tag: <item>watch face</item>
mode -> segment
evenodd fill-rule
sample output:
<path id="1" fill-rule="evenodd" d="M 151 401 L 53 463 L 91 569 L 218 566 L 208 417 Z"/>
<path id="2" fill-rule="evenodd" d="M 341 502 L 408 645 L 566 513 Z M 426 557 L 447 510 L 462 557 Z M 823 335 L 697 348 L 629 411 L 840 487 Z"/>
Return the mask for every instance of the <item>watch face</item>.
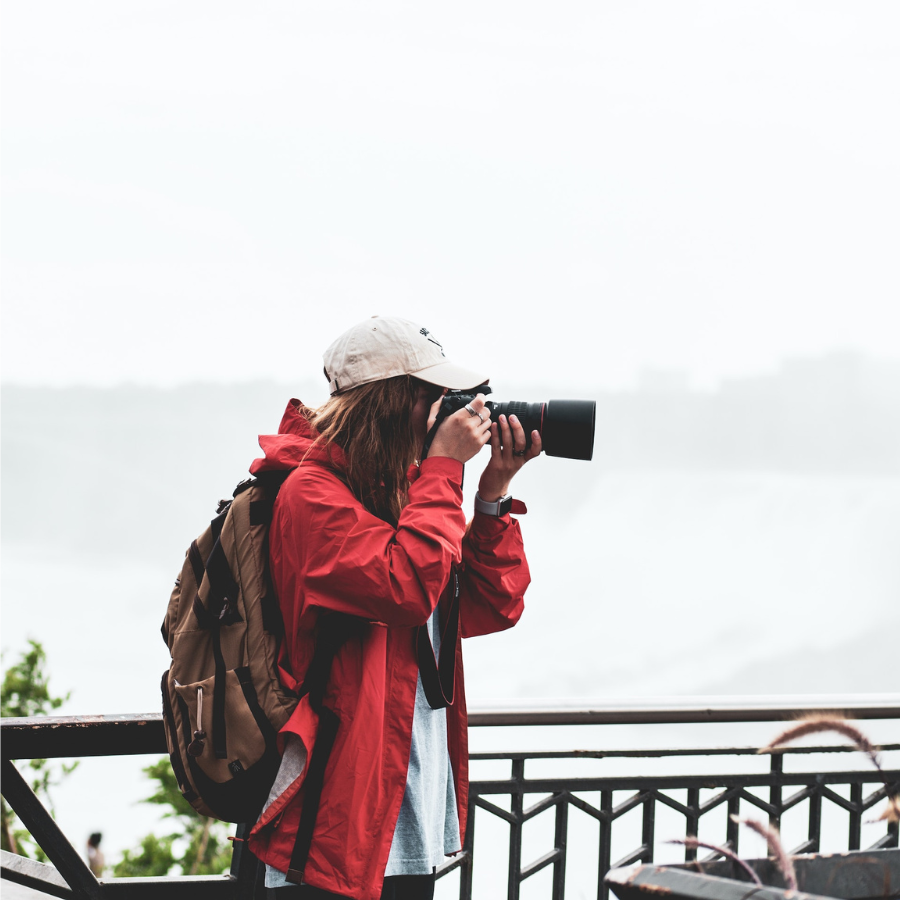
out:
<path id="1" fill-rule="evenodd" d="M 498 515 L 503 516 L 510 512 L 512 504 L 512 495 L 508 495 L 500 499 L 499 504 Z"/>

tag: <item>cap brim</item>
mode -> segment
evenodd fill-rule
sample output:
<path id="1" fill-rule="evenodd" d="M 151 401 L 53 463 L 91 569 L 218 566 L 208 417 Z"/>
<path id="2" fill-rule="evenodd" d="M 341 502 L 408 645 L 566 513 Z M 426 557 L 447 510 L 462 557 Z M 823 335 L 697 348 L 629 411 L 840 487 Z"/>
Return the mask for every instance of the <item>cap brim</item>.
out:
<path id="1" fill-rule="evenodd" d="M 425 368 L 419 371 L 411 373 L 414 377 L 431 384 L 455 390 L 460 390 L 480 386 L 488 381 L 488 376 L 447 362 Z"/>

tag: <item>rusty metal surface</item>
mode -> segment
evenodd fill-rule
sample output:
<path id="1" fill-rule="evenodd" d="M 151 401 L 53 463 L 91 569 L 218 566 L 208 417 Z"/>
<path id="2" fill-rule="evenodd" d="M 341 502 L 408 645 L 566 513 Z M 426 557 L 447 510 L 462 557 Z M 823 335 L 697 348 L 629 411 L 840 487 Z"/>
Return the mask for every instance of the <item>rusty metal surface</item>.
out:
<path id="1" fill-rule="evenodd" d="M 852 851 L 828 854 L 805 854 L 794 856 L 793 860 L 799 889 L 810 893 L 842 898 L 846 900 L 864 900 L 900 896 L 900 849 L 893 848 L 874 851 Z M 785 888 L 784 878 L 773 859 L 744 860 L 754 870 L 765 885 Z M 716 877 L 735 878 L 732 862 L 717 861 L 710 863 L 697 863 L 666 867 L 693 870 Z"/>
<path id="2" fill-rule="evenodd" d="M 7 718 L 0 720 L 0 732 L 2 736 L 2 754 L 5 759 L 19 759 L 135 755 L 148 753 L 159 754 L 167 752 L 161 713 L 123 715 L 94 715 L 55 717 Z"/>
<path id="3" fill-rule="evenodd" d="M 794 857 L 799 893 L 785 890 L 783 877 L 771 859 L 746 860 L 763 882 L 763 889 L 752 884 L 743 873 L 732 873 L 732 863 L 694 864 L 700 871 L 695 871 L 693 866 L 659 866 L 645 865 L 634 868 L 617 868 L 610 871 L 605 880 L 609 888 L 622 900 L 665 896 L 677 900 L 740 900 L 744 898 L 801 898 L 826 897 L 841 900 L 892 900 L 900 896 L 900 849 L 804 855 Z"/>
<path id="4" fill-rule="evenodd" d="M 789 892 L 778 888 L 762 887 L 735 880 L 702 875 L 696 873 L 649 865 L 644 865 L 634 868 L 610 870 L 605 879 L 606 886 L 621 900 L 696 900 L 770 900 L 821 900 L 819 896 L 801 892 Z"/>
<path id="5" fill-rule="evenodd" d="M 500 704 L 473 704 L 469 711 L 469 724 L 473 727 L 598 724 L 650 724 L 782 721 L 814 712 L 830 712 L 858 719 L 900 719 L 900 694 L 884 693 L 865 695 L 826 695 L 657 698 L 599 702 L 562 700 L 507 702 Z M 165 752 L 161 712 L 142 714 L 94 715 L 2 720 L 3 754 L 6 758 L 50 758 L 54 756 L 124 755 Z M 45 737 L 47 728 L 60 733 L 66 740 Z"/>
<path id="6" fill-rule="evenodd" d="M 75 895 L 54 866 L 20 856 L 0 849 L 0 864 L 3 879 L 44 895 L 59 897 L 63 900 L 71 900 Z M 3 893 L 5 898 L 8 889 L 4 884 Z"/>

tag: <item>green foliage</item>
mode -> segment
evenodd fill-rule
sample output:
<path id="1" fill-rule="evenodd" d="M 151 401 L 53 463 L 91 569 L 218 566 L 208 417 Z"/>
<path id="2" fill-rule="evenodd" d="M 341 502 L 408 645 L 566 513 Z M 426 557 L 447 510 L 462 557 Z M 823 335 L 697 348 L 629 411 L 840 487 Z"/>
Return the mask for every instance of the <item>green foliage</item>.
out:
<path id="1" fill-rule="evenodd" d="M 225 825 L 197 814 L 180 792 L 168 757 L 163 757 L 143 770 L 155 784 L 155 792 L 143 802 L 156 804 L 164 809 L 163 817 L 175 820 L 173 833 L 161 838 L 151 835 L 144 836 L 139 850 L 125 852 L 122 859 L 114 868 L 115 876 L 148 876 L 169 874 L 177 865 L 183 875 L 198 875 L 221 874 L 228 871 L 231 860 L 231 848 Z"/>
<path id="2" fill-rule="evenodd" d="M 155 784 L 155 790 L 145 801 L 162 807 L 164 818 L 173 820 L 172 832 L 161 837 L 151 833 L 143 838 L 138 849 L 125 851 L 113 870 L 114 876 L 162 876 L 179 870 L 181 874 L 198 875 L 220 874 L 228 871 L 231 859 L 231 848 L 225 824 L 199 816 L 181 795 L 168 758 L 164 757 L 143 769 Z M 30 640 L 28 649 L 15 664 L 4 671 L 0 701 L 3 717 L 26 717 L 46 715 L 59 708 L 71 695 L 55 696 L 50 692 L 45 651 L 39 642 Z M 2 849 L 46 862 L 46 856 L 4 801 L 0 800 L 2 819 Z M 31 787 L 49 810 L 53 812 L 50 789 L 77 767 L 77 762 L 67 765 L 42 759 L 27 761 Z"/>
<path id="3" fill-rule="evenodd" d="M 29 639 L 30 649 L 24 653 L 16 664 L 5 670 L 0 691 L 0 711 L 3 717 L 27 717 L 45 715 L 57 709 L 69 699 L 70 692 L 63 696 L 52 696 L 49 687 L 49 678 L 45 670 L 46 655 L 41 643 Z M 22 826 L 3 800 L 0 804 L 0 843 L 2 849 L 45 861 L 46 856 L 28 832 Z M 30 772 L 30 786 L 53 815 L 54 810 L 50 790 L 77 767 L 77 762 L 67 765 L 57 762 L 51 763 L 45 759 L 34 759 L 27 762 Z"/>
<path id="4" fill-rule="evenodd" d="M 152 834 L 148 834 L 143 839 L 138 851 L 125 850 L 121 860 L 113 867 L 113 874 L 117 877 L 135 877 L 166 876 L 176 863 L 172 845 L 178 836 L 174 834 L 159 838 Z"/>
<path id="5" fill-rule="evenodd" d="M 48 677 L 44 670 L 46 662 L 46 655 L 41 643 L 29 639 L 30 650 L 23 654 L 18 663 L 5 671 L 0 696 L 0 714 L 4 717 L 25 717 L 43 715 L 57 709 L 69 698 L 70 694 L 60 697 L 53 697 L 49 690 Z"/>

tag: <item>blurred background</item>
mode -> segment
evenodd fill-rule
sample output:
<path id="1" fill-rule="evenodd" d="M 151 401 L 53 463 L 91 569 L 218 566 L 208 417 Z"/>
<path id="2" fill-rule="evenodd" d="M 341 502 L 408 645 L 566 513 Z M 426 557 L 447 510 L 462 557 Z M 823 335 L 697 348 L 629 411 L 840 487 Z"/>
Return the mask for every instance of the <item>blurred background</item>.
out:
<path id="1" fill-rule="evenodd" d="M 488 368 L 498 398 L 590 398 L 599 402 L 593 462 L 542 459 L 528 466 L 514 486 L 531 511 L 521 520 L 533 574 L 525 615 L 516 629 L 466 647 L 470 700 L 897 690 L 896 635 L 900 630 L 900 170 L 900 9 L 890 2 L 475 3 L 471 4 L 97 2 L 5 5 L 2 41 L 2 504 L 2 646 L 9 661 L 33 638 L 44 643 L 54 688 L 72 694 L 61 713 L 156 712 L 159 677 L 169 657 L 158 630 L 185 549 L 258 454 L 256 435 L 275 431 L 288 397 L 324 401 L 321 352 L 339 332 L 373 314 L 405 316 L 429 327 L 455 361 Z M 60 791 L 60 815 L 76 835 L 103 825 L 88 760 Z M 106 839 L 108 855 L 132 842 L 147 811 Z M 148 790 L 138 775 L 121 775 L 122 797 L 139 798 Z M 482 459 L 466 472 L 468 510 Z"/>

